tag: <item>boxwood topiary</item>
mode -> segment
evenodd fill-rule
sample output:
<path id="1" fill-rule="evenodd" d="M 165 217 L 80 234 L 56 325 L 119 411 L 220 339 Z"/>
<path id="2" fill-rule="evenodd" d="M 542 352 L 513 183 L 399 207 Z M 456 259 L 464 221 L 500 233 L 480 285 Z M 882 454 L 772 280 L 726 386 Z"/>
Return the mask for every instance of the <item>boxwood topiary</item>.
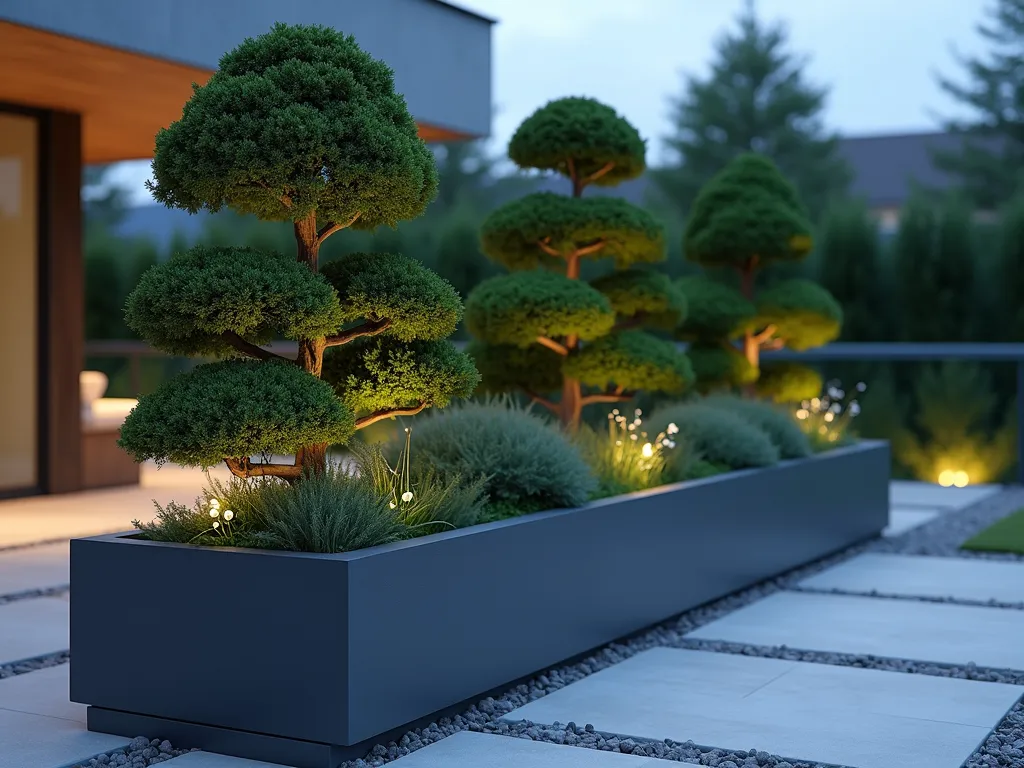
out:
<path id="1" fill-rule="evenodd" d="M 519 513 L 579 506 L 587 502 L 597 483 L 578 450 L 567 437 L 540 417 L 526 410 L 514 407 L 507 401 L 467 403 L 418 419 L 412 433 L 412 461 L 430 466 L 443 475 L 458 475 L 468 480 L 483 476 L 487 478 L 485 489 L 492 504 Z"/>
<path id="2" fill-rule="evenodd" d="M 732 412 L 701 402 L 694 402 L 663 407 L 655 412 L 649 420 L 650 431 L 664 430 L 672 422 L 678 427 L 679 439 L 689 442 L 705 461 L 735 469 L 770 466 L 780 459 L 779 450 L 763 430 Z"/>
<path id="3" fill-rule="evenodd" d="M 705 399 L 706 404 L 732 412 L 763 430 L 778 449 L 782 459 L 804 458 L 811 454 L 811 446 L 807 436 L 797 423 L 793 414 L 774 405 L 763 401 L 724 395 L 714 395 Z"/>

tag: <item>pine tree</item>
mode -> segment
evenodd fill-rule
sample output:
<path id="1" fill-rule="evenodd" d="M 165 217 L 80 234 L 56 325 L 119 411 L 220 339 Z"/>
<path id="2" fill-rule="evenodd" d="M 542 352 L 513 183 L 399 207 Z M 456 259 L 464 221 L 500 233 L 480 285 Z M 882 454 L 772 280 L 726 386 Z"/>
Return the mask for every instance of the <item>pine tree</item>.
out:
<path id="1" fill-rule="evenodd" d="M 168 380 L 153 394 L 142 397 L 122 427 L 120 445 L 137 459 L 206 467 L 222 462 L 239 478 L 270 476 L 293 482 L 326 469 L 328 446 L 346 442 L 356 430 L 393 416 L 411 415 L 471 393 L 480 379 L 470 359 L 446 340 L 461 319 L 462 305 L 453 287 L 412 259 L 395 253 L 354 253 L 320 265 L 321 245 L 345 227 L 370 230 L 420 216 L 437 192 L 435 162 L 394 83 L 391 68 L 362 51 L 353 38 L 326 27 L 276 24 L 268 34 L 246 40 L 221 58 L 219 69 L 186 103 L 180 120 L 157 133 L 151 190 L 160 203 L 190 211 L 231 209 L 239 214 L 292 225 L 294 255 L 231 245 L 197 245 L 148 270 L 126 302 L 127 323 L 155 347 L 174 355 L 222 357 Z M 265 346 L 280 337 L 297 342 L 297 358 L 286 357 Z M 272 463 L 270 455 L 295 455 L 294 463 Z"/>
<path id="2" fill-rule="evenodd" d="M 808 84 L 802 75 L 805 62 L 786 50 L 789 35 L 782 25 L 765 25 L 757 16 L 751 1 L 738 18 L 738 31 L 724 35 L 716 44 L 716 56 L 708 79 L 688 78 L 683 96 L 672 103 L 673 133 L 665 141 L 677 156 L 677 164 L 654 173 L 656 185 L 677 211 L 687 212 L 701 187 L 734 157 L 745 152 L 757 152 L 771 158 L 796 185 L 803 200 L 813 203 L 812 218 L 817 216 L 829 200 L 845 192 L 853 175 L 837 152 L 837 138 L 824 129 L 821 117 L 828 91 Z"/>
<path id="3" fill-rule="evenodd" d="M 968 199 L 982 210 L 997 210 L 1021 190 L 1024 179 L 1024 0 L 994 0 L 988 11 L 987 20 L 976 27 L 976 32 L 992 47 L 988 57 L 961 59 L 967 83 L 961 84 L 944 77 L 939 78 L 940 88 L 973 113 L 973 119 L 947 121 L 946 130 L 963 137 L 963 144 L 955 150 L 935 152 L 934 163 L 958 179 Z"/>
<path id="4" fill-rule="evenodd" d="M 671 342 L 638 329 L 642 326 L 672 330 L 685 314 L 685 300 L 666 275 L 643 267 L 665 259 L 664 229 L 648 212 L 620 198 L 582 195 L 589 185 L 610 187 L 638 176 L 645 170 L 645 144 L 634 127 L 610 107 L 588 98 L 565 98 L 548 103 L 524 121 L 511 139 L 508 156 L 521 168 L 556 171 L 569 179 L 571 196 L 547 192 L 529 194 L 494 211 L 482 225 L 481 242 L 485 255 L 511 272 L 488 279 L 475 288 L 466 301 L 466 323 L 475 340 L 472 350 L 488 390 L 522 391 L 554 413 L 568 430 L 576 429 L 586 404 L 627 402 L 640 390 L 681 393 L 693 379 L 689 363 Z M 581 277 L 582 261 L 613 261 L 614 270 L 587 282 Z"/>

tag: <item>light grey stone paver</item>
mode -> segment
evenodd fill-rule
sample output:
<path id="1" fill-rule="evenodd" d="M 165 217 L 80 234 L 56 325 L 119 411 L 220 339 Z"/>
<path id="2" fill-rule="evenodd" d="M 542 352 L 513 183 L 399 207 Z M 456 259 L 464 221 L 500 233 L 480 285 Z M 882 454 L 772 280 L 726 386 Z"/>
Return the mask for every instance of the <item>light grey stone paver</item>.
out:
<path id="1" fill-rule="evenodd" d="M 794 760 L 815 761 L 868 768 L 958 768 L 1022 694 L 1017 686 L 726 654 L 660 648 L 646 651 L 511 712 L 504 719 L 592 724 L 597 730 L 641 738 L 666 739 L 734 750 L 756 748 Z"/>
<path id="2" fill-rule="evenodd" d="M 899 535 L 929 522 L 939 516 L 941 510 L 929 510 L 921 508 L 916 509 L 910 508 L 894 508 L 890 508 L 889 525 L 882 532 L 883 536 L 890 537 Z"/>
<path id="3" fill-rule="evenodd" d="M 33 671 L 0 680 L 0 709 L 3 709 L 69 720 L 85 725 L 87 705 L 70 702 L 69 696 L 69 664 L 62 664 L 57 666 Z"/>
<path id="4" fill-rule="evenodd" d="M 69 542 L 50 544 L 6 551 L 0 551 L 0 595 L 7 595 L 68 585 L 70 581 L 69 552 Z"/>
<path id="5" fill-rule="evenodd" d="M 981 602 L 1024 603 L 1024 563 L 970 559 L 872 553 L 865 553 L 832 567 L 800 582 L 799 586 L 813 589 L 868 593 L 874 591 L 884 595 L 896 595 L 912 597 L 948 598 Z"/>
<path id="6" fill-rule="evenodd" d="M 869 597 L 791 592 L 778 592 L 688 633 L 685 637 L 766 646 L 784 645 L 796 649 L 868 655 L 954 664 L 973 662 L 980 666 L 1024 670 L 1024 611 L 905 600 L 888 600 Z"/>
<path id="7" fill-rule="evenodd" d="M 110 735 L 88 732 L 82 724 L 64 719 L 0 709 L 0 768 L 58 768 L 83 762 L 98 754 L 125 747 L 130 740 Z"/>
<path id="8" fill-rule="evenodd" d="M 890 486 L 890 502 L 892 506 L 907 507 L 936 507 L 951 510 L 962 509 L 1001 491 L 1002 487 L 998 485 L 978 485 L 961 488 L 940 486 L 936 483 L 929 483 L 905 481 L 891 481 Z"/>
<path id="9" fill-rule="evenodd" d="M 167 761 L 160 764 L 171 768 L 288 768 L 285 766 L 206 752 L 190 752 Z"/>
<path id="10" fill-rule="evenodd" d="M 69 646 L 69 605 L 68 601 L 52 598 L 37 598 L 21 600 L 0 606 L 0 664 L 4 664 L 67 650 Z"/>
<path id="11" fill-rule="evenodd" d="M 399 768 L 652 768 L 665 762 L 648 758 L 517 738 L 463 731 L 414 752 L 389 764 Z"/>

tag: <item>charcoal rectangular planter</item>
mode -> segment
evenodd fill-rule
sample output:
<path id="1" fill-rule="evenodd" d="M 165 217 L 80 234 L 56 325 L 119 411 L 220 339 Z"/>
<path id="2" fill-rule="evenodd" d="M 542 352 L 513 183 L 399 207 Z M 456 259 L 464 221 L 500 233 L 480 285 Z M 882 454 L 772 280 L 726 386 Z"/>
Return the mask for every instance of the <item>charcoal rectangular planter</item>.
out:
<path id="1" fill-rule="evenodd" d="M 888 522 L 889 449 L 886 443 L 866 442 L 813 457 L 601 501 L 578 509 L 547 512 L 350 553 L 329 555 L 199 547 L 143 541 L 126 533 L 78 539 L 71 543 L 71 700 L 89 705 L 90 730 L 165 738 L 184 745 L 307 768 L 331 768 L 399 729 L 683 612 L 879 534 Z"/>

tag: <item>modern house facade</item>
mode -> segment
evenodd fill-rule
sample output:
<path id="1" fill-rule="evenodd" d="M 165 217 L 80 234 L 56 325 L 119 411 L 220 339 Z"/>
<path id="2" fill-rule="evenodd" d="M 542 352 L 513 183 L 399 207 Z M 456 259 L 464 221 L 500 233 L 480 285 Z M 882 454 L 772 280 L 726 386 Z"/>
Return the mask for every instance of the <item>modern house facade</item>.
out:
<path id="1" fill-rule="evenodd" d="M 0 358 L 5 362 L 0 384 L 0 497 L 77 491 L 83 487 L 83 451 L 79 381 L 84 343 L 81 184 L 83 165 L 150 158 L 156 131 L 177 119 L 194 83 L 204 84 L 224 52 L 280 22 L 325 24 L 353 35 L 367 51 L 391 65 L 425 141 L 472 139 L 489 134 L 491 114 L 491 20 L 438 0 L 297 0 L 289 4 L 262 0 L 156 0 L 144 3 L 122 0 L 0 0 L 0 223 L 4 278 L 0 283 Z"/>

